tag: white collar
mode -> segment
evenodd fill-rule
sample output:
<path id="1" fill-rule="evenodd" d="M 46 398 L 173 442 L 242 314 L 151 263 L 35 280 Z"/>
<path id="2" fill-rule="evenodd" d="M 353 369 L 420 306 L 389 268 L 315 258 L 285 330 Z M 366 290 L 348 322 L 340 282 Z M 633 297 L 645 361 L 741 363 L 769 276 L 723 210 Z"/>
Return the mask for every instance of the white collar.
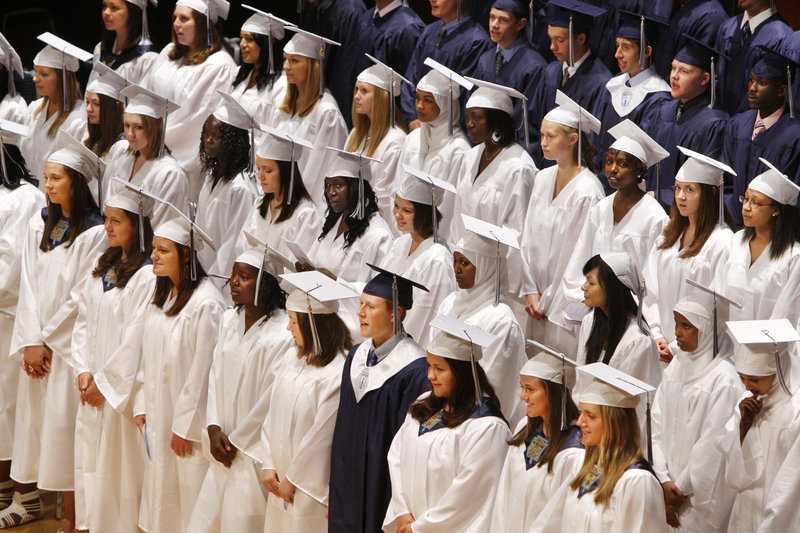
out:
<path id="1" fill-rule="evenodd" d="M 377 7 L 373 15 L 373 19 L 377 18 L 381 18 L 385 16 L 392 11 L 402 6 L 403 4 L 402 0 L 394 0 L 388 5 L 384 8 L 379 10 Z"/>
<path id="2" fill-rule="evenodd" d="M 586 53 L 579 59 L 575 61 L 573 67 L 569 67 L 568 62 L 562 62 L 562 73 L 566 69 L 570 76 L 574 75 L 578 69 L 585 61 L 589 56 L 591 54 L 591 50 L 587 48 Z"/>
<path id="3" fill-rule="evenodd" d="M 749 22 L 750 30 L 753 34 L 757 28 L 768 19 L 776 12 L 771 9 L 772 8 L 768 8 L 756 15 L 751 19 L 746 11 L 743 14 L 742 20 L 740 24 L 740 28 L 744 28 L 745 23 Z"/>

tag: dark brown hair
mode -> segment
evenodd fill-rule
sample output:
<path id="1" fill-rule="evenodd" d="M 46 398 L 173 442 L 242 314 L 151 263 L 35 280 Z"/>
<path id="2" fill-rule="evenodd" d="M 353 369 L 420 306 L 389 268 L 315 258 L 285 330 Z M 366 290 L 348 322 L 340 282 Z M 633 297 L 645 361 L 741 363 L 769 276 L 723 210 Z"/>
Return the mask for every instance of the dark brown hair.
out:
<path id="1" fill-rule="evenodd" d="M 106 154 L 110 148 L 120 137 L 123 132 L 123 108 L 122 103 L 115 99 L 103 94 L 96 93 L 99 98 L 100 104 L 100 124 L 92 124 L 87 121 L 88 138 L 84 143 L 85 146 L 93 151 L 97 155 L 102 156 Z"/>
<path id="2" fill-rule="evenodd" d="M 126 23 L 127 35 L 127 42 L 121 44 L 121 50 L 124 52 L 134 48 L 138 43 L 140 39 L 142 30 L 142 12 L 141 8 L 127 1 L 124 2 L 128 11 L 128 15 Z M 105 29 L 105 26 L 102 31 L 101 48 L 101 52 L 105 53 L 109 53 L 113 52 L 114 43 L 117 37 L 117 32 Z M 150 20 L 151 11 L 148 11 L 148 23 Z M 154 27 L 149 23 L 150 28 Z"/>
<path id="3" fill-rule="evenodd" d="M 173 27 L 171 34 L 171 40 L 174 48 L 168 53 L 169 60 L 183 60 L 183 65 L 198 65 L 203 63 L 213 54 L 223 48 L 222 32 L 221 28 L 222 24 L 222 18 L 218 19 L 217 23 L 212 24 L 212 42 L 210 48 L 207 44 L 207 34 L 208 28 L 206 15 L 198 12 L 190 8 L 192 17 L 195 23 L 195 36 L 194 40 L 195 52 L 190 53 L 190 48 L 179 43 Z"/>
<path id="4" fill-rule="evenodd" d="M 430 206 L 422 203 L 411 201 L 414 207 L 414 220 L 413 224 L 415 232 L 424 238 L 430 238 L 433 234 L 433 211 Z M 436 208 L 436 213 L 437 223 L 441 223 L 442 215 L 438 208 Z"/>
<path id="5" fill-rule="evenodd" d="M 121 247 L 108 247 L 100 257 L 91 275 L 96 278 L 103 277 L 110 267 L 116 265 L 116 287 L 124 288 L 129 280 L 143 265 L 149 257 L 152 249 L 153 231 L 149 218 L 144 216 L 144 233 L 145 251 L 141 251 L 139 237 L 139 214 L 123 210 L 134 229 L 127 260 L 122 260 L 123 251 Z"/>
<path id="6" fill-rule="evenodd" d="M 720 188 L 698 182 L 700 193 L 700 205 L 698 211 L 697 229 L 694 240 L 677 256 L 683 259 L 695 256 L 699 254 L 718 223 L 719 219 L 718 208 Z M 663 230 L 664 242 L 657 248 L 663 250 L 671 248 L 679 239 L 689 224 L 688 218 L 681 215 L 674 197 L 670 210 L 670 220 Z M 726 208 L 724 214 L 725 222 L 733 226 Z"/>
<path id="7" fill-rule="evenodd" d="M 71 206 L 69 220 L 69 238 L 65 247 L 70 247 L 81 233 L 88 229 L 89 218 L 94 213 L 98 212 L 97 204 L 92 196 L 85 177 L 78 172 L 66 166 L 62 165 L 70 179 L 70 186 Z M 47 252 L 54 248 L 50 243 L 49 239 L 58 222 L 62 217 L 62 209 L 60 205 L 52 203 L 47 197 L 47 217 L 39 247 L 42 251 Z"/>
<path id="8" fill-rule="evenodd" d="M 777 203 L 772 205 L 778 209 L 778 215 L 771 218 L 770 249 L 770 258 L 774 260 L 780 257 L 794 244 L 800 241 L 800 211 L 793 206 Z M 743 236 L 745 241 L 749 243 L 756 235 L 755 228 L 751 227 L 745 227 Z"/>
<path id="9" fill-rule="evenodd" d="M 275 161 L 278 167 L 280 183 L 280 193 L 283 197 L 280 213 L 274 223 L 281 223 L 291 218 L 302 199 L 312 200 L 311 199 L 303 182 L 301 173 L 296 161 L 294 163 L 294 183 L 292 187 L 292 197 L 288 199 L 288 194 L 291 178 L 291 162 L 287 161 Z M 267 212 L 270 204 L 274 196 L 271 192 L 263 194 L 259 204 L 259 213 L 262 218 L 266 218 Z M 290 199 L 292 203 L 288 203 Z"/>
<path id="10" fill-rule="evenodd" d="M 180 257 L 182 258 L 183 268 L 180 269 L 178 291 L 176 299 L 174 303 L 168 310 L 164 310 L 165 315 L 169 317 L 177 316 L 190 299 L 196 289 L 206 276 L 204 269 L 195 255 L 196 278 L 195 282 L 191 280 L 189 263 L 190 259 L 190 248 L 170 241 L 176 248 Z M 171 293 L 173 286 L 173 281 L 168 277 L 160 275 L 157 279 L 155 292 L 151 303 L 152 303 L 162 310 Z"/>
<path id="11" fill-rule="evenodd" d="M 154 160 L 158 157 L 163 135 L 163 118 L 156 118 L 145 115 L 141 115 L 137 114 L 142 120 L 143 131 L 150 141 L 147 147 L 142 152 L 146 160 Z M 169 149 L 165 146 L 165 153 L 169 153 Z M 128 152 L 133 153 L 129 146 Z"/>
<path id="12" fill-rule="evenodd" d="M 322 354 L 315 354 L 313 348 L 313 337 L 308 313 L 296 312 L 298 326 L 304 341 L 304 347 L 298 347 L 298 357 L 305 356 L 309 365 L 320 367 L 326 366 L 342 353 L 348 353 L 353 345 L 352 337 L 348 328 L 337 313 L 327 314 L 314 314 L 314 320 L 320 339 L 325 339 L 322 343 Z"/>

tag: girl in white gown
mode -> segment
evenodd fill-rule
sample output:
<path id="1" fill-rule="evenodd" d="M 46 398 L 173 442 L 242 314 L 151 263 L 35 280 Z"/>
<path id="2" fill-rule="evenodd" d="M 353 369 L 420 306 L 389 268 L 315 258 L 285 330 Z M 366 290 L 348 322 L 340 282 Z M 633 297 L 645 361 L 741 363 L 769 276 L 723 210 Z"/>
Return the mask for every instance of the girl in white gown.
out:
<path id="1" fill-rule="evenodd" d="M 15 75 L 24 76 L 23 68 L 20 56 L 2 34 L 0 34 L 0 64 L 3 68 L 0 72 L 0 77 L 5 78 L 0 80 L 0 115 L 0 119 L 8 120 L 12 122 L 20 123 L 24 123 L 27 111 L 27 105 L 24 99 L 15 86 Z"/>
<path id="2" fill-rule="evenodd" d="M 128 85 L 127 81 L 101 63 L 96 62 L 92 72 L 92 78 L 86 87 L 85 102 L 87 118 L 84 144 L 100 157 L 106 157 L 111 148 L 123 135 L 123 121 L 124 99 L 119 93 Z"/>
<path id="3" fill-rule="evenodd" d="M 157 6 L 157 0 L 107 0 L 103 3 L 102 16 L 104 27 L 101 41 L 94 48 L 94 59 L 116 71 L 132 83 L 141 84 L 158 57 L 157 50 L 150 38 L 149 32 L 150 20 L 147 9 L 149 3 Z"/>

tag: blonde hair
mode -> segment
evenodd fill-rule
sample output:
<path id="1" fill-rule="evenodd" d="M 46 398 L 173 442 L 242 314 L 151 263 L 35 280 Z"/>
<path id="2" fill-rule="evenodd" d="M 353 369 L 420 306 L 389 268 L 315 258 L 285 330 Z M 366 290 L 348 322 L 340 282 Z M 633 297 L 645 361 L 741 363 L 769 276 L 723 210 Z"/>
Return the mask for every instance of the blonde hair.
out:
<path id="1" fill-rule="evenodd" d="M 355 112 L 355 100 L 353 101 L 351 114 L 354 126 L 353 134 L 345 149 L 348 153 L 357 151 L 366 137 L 370 139 L 366 154 L 367 157 L 372 157 L 377 147 L 381 142 L 390 128 L 390 101 L 389 92 L 383 89 L 370 84 L 373 89 L 372 114 L 374 120 L 370 120 L 369 115 Z"/>
<path id="2" fill-rule="evenodd" d="M 600 446 L 587 446 L 583 466 L 571 483 L 571 488 L 577 491 L 596 463 L 602 470 L 602 479 L 594 491 L 594 502 L 599 505 L 607 505 L 610 500 L 617 483 L 626 470 L 635 462 L 643 459 L 640 443 L 640 431 L 635 408 L 623 408 L 604 406 L 599 406 L 603 430 Z"/>
<path id="3" fill-rule="evenodd" d="M 54 137 L 69 115 L 77 101 L 82 101 L 83 97 L 74 72 L 66 71 L 67 97 L 67 103 L 59 101 L 57 105 L 57 117 L 53 124 L 48 128 L 47 137 Z M 57 75 L 59 96 L 63 91 L 63 85 L 65 82 L 61 69 L 53 69 Z M 38 116 L 48 105 L 51 101 L 50 97 L 45 96 L 39 108 L 34 112 L 34 116 Z"/>
<path id="4" fill-rule="evenodd" d="M 293 83 L 288 85 L 283 101 L 280 106 L 279 109 L 292 115 L 296 114 L 302 117 L 307 116 L 314 108 L 317 102 L 322 97 L 319 95 L 320 71 L 320 61 L 316 59 L 300 56 L 307 60 L 307 73 L 305 86 L 302 95 Z"/>
<path id="5" fill-rule="evenodd" d="M 147 147 L 141 151 L 147 161 L 152 160 L 158 157 L 163 135 L 163 118 L 156 118 L 145 115 L 136 115 L 141 117 L 143 130 L 149 141 Z M 168 147 L 165 147 L 165 153 L 169 153 Z M 130 154 L 132 151 L 129 146 L 128 151 Z"/>

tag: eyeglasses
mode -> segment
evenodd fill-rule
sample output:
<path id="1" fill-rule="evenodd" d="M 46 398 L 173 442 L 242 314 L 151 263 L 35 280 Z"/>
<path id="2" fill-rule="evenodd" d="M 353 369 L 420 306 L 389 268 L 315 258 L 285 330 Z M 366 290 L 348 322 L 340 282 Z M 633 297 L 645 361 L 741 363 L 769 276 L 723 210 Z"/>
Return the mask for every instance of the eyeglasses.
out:
<path id="1" fill-rule="evenodd" d="M 772 206 L 776 204 L 772 203 L 759 203 L 749 199 L 742 195 L 738 197 L 740 203 L 744 206 L 744 205 L 749 204 L 752 209 L 757 209 L 761 207 L 768 206 Z"/>

